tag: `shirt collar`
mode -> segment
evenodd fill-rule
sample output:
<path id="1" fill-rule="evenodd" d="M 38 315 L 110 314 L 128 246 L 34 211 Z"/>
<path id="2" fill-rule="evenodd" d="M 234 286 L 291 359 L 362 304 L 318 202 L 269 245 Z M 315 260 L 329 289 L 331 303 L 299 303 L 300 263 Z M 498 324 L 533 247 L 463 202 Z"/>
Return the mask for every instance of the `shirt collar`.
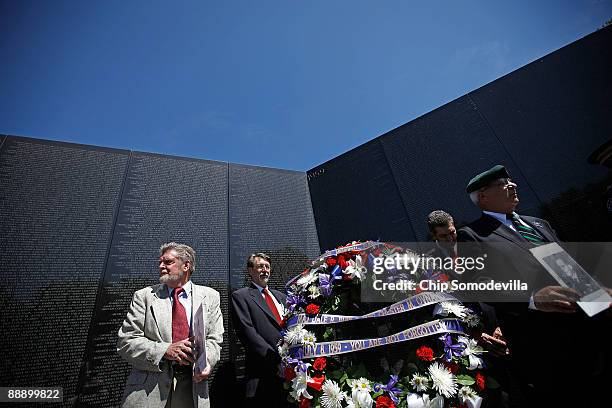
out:
<path id="1" fill-rule="evenodd" d="M 496 219 L 502 223 L 506 225 L 512 225 L 512 221 L 507 219 L 506 214 L 488 211 L 484 211 L 482 212 Z M 514 214 L 516 213 L 511 213 Z"/>
<path id="2" fill-rule="evenodd" d="M 263 290 L 266 289 L 253 282 L 251 283 L 257 288 L 260 293 L 263 293 Z"/>
<path id="3" fill-rule="evenodd" d="M 192 289 L 192 283 L 189 279 L 182 287 L 187 297 L 189 297 L 191 293 Z M 169 297 L 172 297 L 172 292 L 174 288 L 169 287 L 166 285 L 168 291 Z"/>

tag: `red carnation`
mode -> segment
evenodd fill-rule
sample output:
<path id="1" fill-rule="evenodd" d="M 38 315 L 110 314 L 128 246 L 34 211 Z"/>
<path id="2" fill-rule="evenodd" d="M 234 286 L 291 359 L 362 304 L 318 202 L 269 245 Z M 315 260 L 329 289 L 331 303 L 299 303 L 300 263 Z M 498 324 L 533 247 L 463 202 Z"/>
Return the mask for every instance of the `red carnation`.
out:
<path id="1" fill-rule="evenodd" d="M 423 361 L 433 361 L 433 350 L 429 347 L 425 346 L 421 346 L 416 350 L 416 354 L 419 359 Z"/>
<path id="2" fill-rule="evenodd" d="M 449 279 L 448 275 L 444 274 L 440 274 L 437 280 L 441 282 L 447 282 Z"/>
<path id="3" fill-rule="evenodd" d="M 308 386 L 318 391 L 320 391 L 322 387 L 322 385 L 325 380 L 325 376 L 322 374 L 319 376 L 315 376 L 310 379 L 307 383 Z"/>
<path id="4" fill-rule="evenodd" d="M 396 408 L 396 406 L 389 396 L 381 395 L 376 400 L 376 408 Z"/>
<path id="5" fill-rule="evenodd" d="M 327 261 L 325 261 L 328 266 L 331 267 L 335 266 L 337 262 L 335 258 L 331 257 L 330 257 L 325 260 Z"/>
<path id="6" fill-rule="evenodd" d="M 338 258 L 338 262 L 342 270 L 345 270 L 349 265 L 344 256 L 345 255 L 340 255 Z"/>
<path id="7" fill-rule="evenodd" d="M 481 391 L 485 389 L 485 377 L 479 372 L 477 372 L 475 376 L 475 377 L 477 388 Z"/>
<path id="8" fill-rule="evenodd" d="M 320 308 L 318 305 L 310 303 L 306 308 L 306 313 L 309 314 L 314 315 L 319 313 L 320 309 Z"/>
<path id="9" fill-rule="evenodd" d="M 285 380 L 290 381 L 294 378 L 296 377 L 296 375 L 295 370 L 290 367 L 285 367 L 284 372 L 284 376 Z"/>
<path id="10" fill-rule="evenodd" d="M 324 357 L 319 357 L 314 360 L 313 366 L 315 370 L 321 371 L 325 369 L 326 365 L 326 358 Z"/>
<path id="11" fill-rule="evenodd" d="M 449 371 L 453 374 L 455 374 L 457 373 L 459 369 L 459 365 L 457 363 L 453 362 L 448 362 L 444 361 L 444 364 Z"/>
<path id="12" fill-rule="evenodd" d="M 299 404 L 299 408 L 310 408 L 311 406 L 311 400 L 306 398 L 302 396 L 300 399 Z"/>

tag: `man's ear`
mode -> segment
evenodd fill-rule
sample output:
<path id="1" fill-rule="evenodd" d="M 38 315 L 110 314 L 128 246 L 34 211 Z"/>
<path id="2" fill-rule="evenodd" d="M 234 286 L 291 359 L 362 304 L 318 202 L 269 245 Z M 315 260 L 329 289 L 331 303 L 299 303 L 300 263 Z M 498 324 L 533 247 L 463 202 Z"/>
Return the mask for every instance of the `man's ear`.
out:
<path id="1" fill-rule="evenodd" d="M 481 203 L 486 196 L 484 191 L 480 191 L 479 193 L 478 191 L 478 202 Z"/>

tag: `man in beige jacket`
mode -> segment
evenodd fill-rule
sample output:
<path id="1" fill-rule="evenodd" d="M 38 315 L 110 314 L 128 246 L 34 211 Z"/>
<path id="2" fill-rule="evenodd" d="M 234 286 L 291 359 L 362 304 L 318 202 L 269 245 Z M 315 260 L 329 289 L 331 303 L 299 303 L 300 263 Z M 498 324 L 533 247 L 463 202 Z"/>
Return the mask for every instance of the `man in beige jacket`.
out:
<path id="1" fill-rule="evenodd" d="M 134 367 L 127 380 L 121 407 L 190 408 L 210 407 L 207 379 L 219 358 L 224 332 L 219 293 L 212 288 L 193 284 L 189 279 L 195 268 L 195 251 L 189 246 L 172 242 L 161 246 L 159 260 L 160 284 L 141 289 L 134 294 L 127 316 L 119 330 L 117 349 L 119 354 Z M 192 346 L 192 316 L 198 309 L 202 305 L 204 313 L 205 346 L 207 366 L 203 371 L 194 372 Z"/>

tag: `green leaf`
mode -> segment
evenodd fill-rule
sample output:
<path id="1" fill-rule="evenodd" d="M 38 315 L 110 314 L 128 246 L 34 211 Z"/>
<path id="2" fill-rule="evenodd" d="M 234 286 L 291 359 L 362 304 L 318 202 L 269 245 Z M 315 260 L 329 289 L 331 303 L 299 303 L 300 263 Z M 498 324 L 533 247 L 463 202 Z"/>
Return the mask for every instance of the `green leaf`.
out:
<path id="1" fill-rule="evenodd" d="M 384 391 L 382 390 L 379 391 L 372 394 L 372 398 L 375 399 L 381 395 L 382 395 Z"/>
<path id="2" fill-rule="evenodd" d="M 472 377 L 468 375 L 458 375 L 456 378 L 457 383 L 461 385 L 467 386 L 472 385 L 475 383 L 475 379 Z"/>
<path id="3" fill-rule="evenodd" d="M 327 373 L 327 378 L 334 380 L 338 380 L 342 377 L 344 373 L 343 370 L 335 370 Z"/>
<path id="4" fill-rule="evenodd" d="M 348 375 L 345 373 L 340 377 L 339 381 L 338 381 L 340 386 L 344 385 L 344 384 L 348 378 Z"/>
<path id="5" fill-rule="evenodd" d="M 366 368 L 363 362 L 362 362 L 358 364 L 360 365 L 350 367 L 347 371 L 347 375 L 348 374 L 350 378 L 356 379 L 362 377 L 368 377 L 368 373 Z"/>
<path id="6" fill-rule="evenodd" d="M 334 331 L 331 327 L 328 326 L 325 330 L 322 337 L 323 337 L 323 339 L 327 341 L 328 340 L 333 337 Z"/>

